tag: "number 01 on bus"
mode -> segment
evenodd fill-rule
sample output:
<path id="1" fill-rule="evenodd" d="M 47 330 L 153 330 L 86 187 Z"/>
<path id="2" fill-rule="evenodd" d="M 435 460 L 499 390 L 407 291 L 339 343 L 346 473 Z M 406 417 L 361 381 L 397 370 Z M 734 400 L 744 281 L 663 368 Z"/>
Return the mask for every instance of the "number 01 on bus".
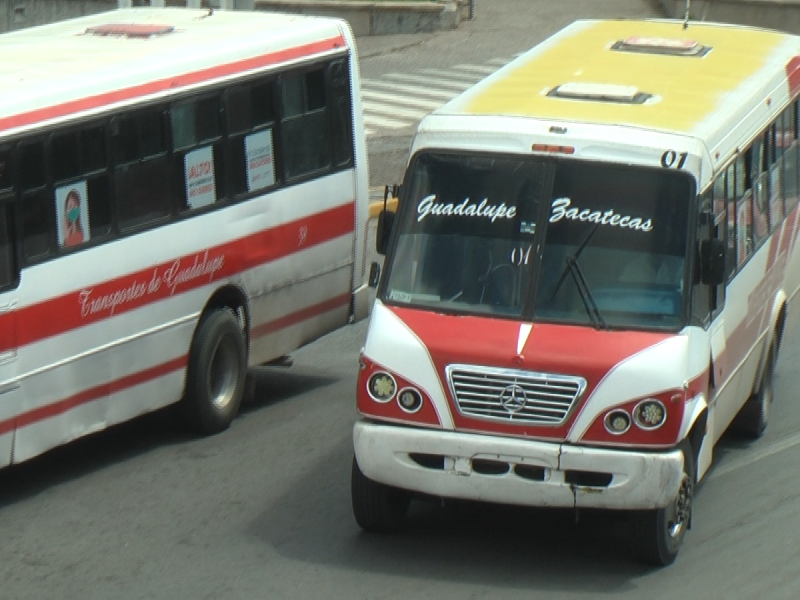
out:
<path id="1" fill-rule="evenodd" d="M 396 212 L 379 216 L 378 247 L 387 257 L 360 365 L 352 474 L 352 502 L 356 521 L 367 530 L 387 531 L 399 527 L 412 496 L 423 495 L 531 506 L 626 510 L 639 557 L 661 566 L 673 562 L 690 526 L 695 485 L 708 471 L 715 443 L 731 425 L 753 437 L 765 429 L 773 396 L 773 373 L 784 335 L 800 315 L 800 252 L 798 248 L 798 93 L 800 89 L 800 38 L 776 32 L 717 24 L 622 20 L 575 22 L 422 120 L 415 137 Z"/>

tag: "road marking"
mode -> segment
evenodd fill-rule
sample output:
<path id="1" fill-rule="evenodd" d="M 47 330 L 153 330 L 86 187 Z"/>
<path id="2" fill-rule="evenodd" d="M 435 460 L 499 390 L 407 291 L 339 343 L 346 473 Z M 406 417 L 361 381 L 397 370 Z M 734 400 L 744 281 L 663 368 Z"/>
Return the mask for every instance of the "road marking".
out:
<path id="1" fill-rule="evenodd" d="M 362 98 L 386 102 L 403 106 L 418 107 L 430 110 L 437 108 L 441 106 L 441 102 L 436 100 L 428 100 L 412 97 L 373 91 L 371 90 L 362 90 Z"/>
<path id="2" fill-rule="evenodd" d="M 474 72 L 481 74 L 488 75 L 493 73 L 498 70 L 496 67 L 491 66 L 469 65 L 458 65 L 453 68 L 458 70 Z"/>
<path id="3" fill-rule="evenodd" d="M 394 129 L 404 128 L 411 124 L 407 121 L 403 122 L 388 118 L 370 115 L 365 115 L 364 119 L 368 132 L 370 126 L 379 127 L 384 127 Z"/>
<path id="4" fill-rule="evenodd" d="M 483 77 L 482 74 L 470 73 L 460 73 L 449 70 L 427 68 L 418 72 L 427 78 L 434 77 L 434 84 L 446 81 L 455 83 L 462 85 L 465 89 L 473 85 Z"/>
<path id="5" fill-rule="evenodd" d="M 412 73 L 389 73 L 375 79 L 363 78 L 361 94 L 367 136 L 377 135 L 382 128 L 395 129 L 415 126 L 419 120 L 496 70 L 509 62 L 509 58 L 495 58 L 483 64 L 460 64 L 448 69 L 436 68 L 424 68 Z"/>
<path id="6" fill-rule="evenodd" d="M 405 117 L 413 119 L 420 119 L 429 112 L 425 110 L 411 110 L 398 107 L 398 106 L 371 101 L 365 101 L 363 104 L 365 112 L 367 111 L 371 114 L 375 113 L 382 115 Z"/>
<path id="7" fill-rule="evenodd" d="M 714 468 L 708 479 L 714 479 L 718 477 L 726 475 L 760 461 L 771 456 L 781 453 L 794 447 L 800 445 L 800 433 L 797 433 L 781 440 L 777 441 L 770 445 L 764 447 L 755 452 L 750 452 L 744 453 L 729 462 L 729 458 L 727 456 L 725 463 L 718 468 Z"/>
<path id="8" fill-rule="evenodd" d="M 386 74 L 385 78 L 391 80 L 398 80 L 412 83 L 417 83 L 428 86 L 434 86 L 438 88 L 449 88 L 454 89 L 457 94 L 466 89 L 472 85 L 475 81 L 456 81 L 446 80 L 441 77 L 432 76 L 426 77 L 415 74 Z"/>
<path id="9" fill-rule="evenodd" d="M 423 87 L 399 84 L 390 81 L 372 80 L 363 80 L 368 86 L 387 89 L 397 92 L 403 92 L 448 100 L 452 98 L 455 94 L 451 92 L 431 89 Z"/>

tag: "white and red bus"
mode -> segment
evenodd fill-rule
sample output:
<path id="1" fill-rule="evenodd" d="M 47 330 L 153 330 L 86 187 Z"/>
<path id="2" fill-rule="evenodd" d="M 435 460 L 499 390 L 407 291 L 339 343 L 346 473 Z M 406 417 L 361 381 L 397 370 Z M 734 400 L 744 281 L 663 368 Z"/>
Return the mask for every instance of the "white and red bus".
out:
<path id="1" fill-rule="evenodd" d="M 271 361 L 369 312 L 364 235 L 368 216 L 367 163 L 354 38 L 344 20 L 276 14 L 174 9 L 132 9 L 115 11 L 0 35 L 0 366 L 0 466 L 21 462 L 67 441 L 175 402 L 188 425 L 205 434 L 224 430 L 235 416 L 244 391 L 247 366 Z"/>
<path id="2" fill-rule="evenodd" d="M 800 37 L 755 28 L 671 21 L 586 21 L 567 27 L 422 120 L 415 137 L 395 219 L 383 213 L 378 239 L 391 226 L 383 274 L 360 363 L 351 496 L 356 520 L 364 529 L 386 531 L 400 526 L 412 494 L 532 506 L 630 510 L 631 527 L 643 559 L 661 565 L 674 561 L 689 526 L 695 482 L 707 473 L 715 444 L 732 423 L 752 437 L 764 431 L 772 398 L 773 372 L 784 332 L 797 320 L 800 280 L 798 241 L 798 93 L 800 89 Z"/>

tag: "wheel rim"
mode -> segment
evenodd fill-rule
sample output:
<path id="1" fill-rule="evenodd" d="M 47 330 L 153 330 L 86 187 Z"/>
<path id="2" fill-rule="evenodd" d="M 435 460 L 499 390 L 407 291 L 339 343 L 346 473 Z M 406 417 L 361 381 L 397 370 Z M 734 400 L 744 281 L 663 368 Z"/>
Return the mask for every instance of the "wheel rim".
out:
<path id="1" fill-rule="evenodd" d="M 763 421 L 766 422 L 769 414 L 770 405 L 772 401 L 773 391 L 772 387 L 773 381 L 774 365 L 774 361 L 772 353 L 768 357 L 769 362 L 764 377 L 761 394 L 762 410 Z"/>
<path id="2" fill-rule="evenodd" d="M 666 520 L 667 534 L 673 540 L 679 539 L 686 529 L 691 514 L 691 510 L 693 495 L 693 483 L 690 477 L 684 472 L 682 482 L 676 500 L 669 509 Z"/>
<path id="3" fill-rule="evenodd" d="M 217 344 L 212 357 L 208 374 L 208 389 L 211 402 L 216 408 L 224 408 L 231 402 L 236 392 L 239 368 L 239 362 L 236 350 L 236 343 L 228 336 L 224 336 Z"/>

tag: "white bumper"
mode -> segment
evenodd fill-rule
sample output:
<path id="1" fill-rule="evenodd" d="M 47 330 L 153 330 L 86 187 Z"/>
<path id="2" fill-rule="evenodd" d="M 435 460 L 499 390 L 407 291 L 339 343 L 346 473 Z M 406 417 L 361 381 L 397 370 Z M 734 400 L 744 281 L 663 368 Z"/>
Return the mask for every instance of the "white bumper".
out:
<path id="1" fill-rule="evenodd" d="M 355 454 L 361 471 L 372 480 L 400 488 L 436 496 L 528 506 L 555 507 L 584 507 L 618 509 L 647 509 L 664 507 L 676 498 L 682 474 L 682 453 L 678 450 L 663 452 L 642 452 L 585 447 L 476 434 L 410 428 L 357 421 L 353 433 Z M 434 466 L 422 466 L 412 458 L 412 454 L 443 459 Z M 492 469 L 506 463 L 509 469 L 504 474 L 485 474 Z M 604 480 L 602 484 L 586 485 L 585 481 Z"/>

